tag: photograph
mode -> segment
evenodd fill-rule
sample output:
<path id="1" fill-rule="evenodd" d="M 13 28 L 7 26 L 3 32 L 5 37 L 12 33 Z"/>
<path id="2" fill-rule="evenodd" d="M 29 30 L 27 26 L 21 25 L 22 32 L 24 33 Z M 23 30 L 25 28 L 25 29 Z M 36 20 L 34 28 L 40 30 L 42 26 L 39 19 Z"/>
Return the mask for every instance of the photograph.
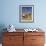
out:
<path id="1" fill-rule="evenodd" d="M 34 5 L 20 5 L 19 8 L 19 16 L 20 20 L 19 18 L 20 22 L 26 22 L 24 23 L 28 22 L 26 23 L 31 22 L 35 21 L 34 20 Z"/>

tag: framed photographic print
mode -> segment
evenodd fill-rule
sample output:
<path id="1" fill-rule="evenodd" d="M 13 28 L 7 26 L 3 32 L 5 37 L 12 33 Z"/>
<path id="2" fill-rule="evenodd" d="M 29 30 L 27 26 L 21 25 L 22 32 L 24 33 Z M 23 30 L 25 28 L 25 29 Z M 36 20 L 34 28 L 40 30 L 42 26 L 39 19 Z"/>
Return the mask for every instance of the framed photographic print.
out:
<path id="1" fill-rule="evenodd" d="M 26 23 L 33 22 L 34 22 L 34 5 L 19 5 L 19 21 L 22 22 Z"/>

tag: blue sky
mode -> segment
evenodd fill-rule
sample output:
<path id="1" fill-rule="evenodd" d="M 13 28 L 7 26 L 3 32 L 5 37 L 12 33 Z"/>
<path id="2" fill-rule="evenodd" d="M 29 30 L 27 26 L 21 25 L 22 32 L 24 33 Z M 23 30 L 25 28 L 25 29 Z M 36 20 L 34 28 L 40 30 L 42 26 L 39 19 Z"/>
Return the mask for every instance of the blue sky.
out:
<path id="1" fill-rule="evenodd" d="M 22 11 L 23 13 L 26 12 L 32 12 L 32 7 L 22 7 Z"/>

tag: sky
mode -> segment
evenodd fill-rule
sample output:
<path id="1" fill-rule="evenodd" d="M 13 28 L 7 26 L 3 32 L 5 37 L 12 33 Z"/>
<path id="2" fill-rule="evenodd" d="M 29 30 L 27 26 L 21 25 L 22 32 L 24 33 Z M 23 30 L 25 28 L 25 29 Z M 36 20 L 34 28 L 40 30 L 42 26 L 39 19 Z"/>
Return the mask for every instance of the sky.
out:
<path id="1" fill-rule="evenodd" d="M 22 7 L 22 11 L 23 13 L 28 12 L 32 12 L 32 7 Z"/>

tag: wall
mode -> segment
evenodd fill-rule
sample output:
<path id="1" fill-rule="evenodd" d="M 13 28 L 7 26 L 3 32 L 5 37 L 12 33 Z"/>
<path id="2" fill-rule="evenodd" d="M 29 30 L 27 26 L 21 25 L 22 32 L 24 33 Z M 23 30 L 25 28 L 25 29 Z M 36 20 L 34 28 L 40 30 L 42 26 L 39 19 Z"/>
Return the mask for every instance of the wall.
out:
<path id="1" fill-rule="evenodd" d="M 12 24 L 17 28 L 30 28 L 28 27 L 33 28 L 39 27 L 42 28 L 46 33 L 46 20 L 45 22 L 46 18 L 46 7 L 45 3 L 46 5 L 46 0 L 0 0 L 0 32 L 3 26 L 3 28 L 10 24 Z M 19 5 L 30 5 L 33 4 L 34 6 L 34 22 L 32 23 L 20 23 L 19 20 Z"/>
<path id="2" fill-rule="evenodd" d="M 46 20 L 46 12 L 45 14 L 46 10 L 46 4 L 45 6 L 46 2 L 46 1 L 42 0 L 43 1 L 39 0 L 1 0 L 1 9 L 0 22 L 0 26 L 2 24 L 6 26 L 10 24 L 12 24 L 17 28 L 27 28 L 31 27 L 29 28 L 34 27 L 38 27 L 40 24 L 41 27 L 45 27 L 46 29 L 46 22 L 43 20 Z M 20 23 L 19 20 L 19 5 L 30 5 L 33 4 L 34 6 L 34 22 L 32 23 Z"/>

